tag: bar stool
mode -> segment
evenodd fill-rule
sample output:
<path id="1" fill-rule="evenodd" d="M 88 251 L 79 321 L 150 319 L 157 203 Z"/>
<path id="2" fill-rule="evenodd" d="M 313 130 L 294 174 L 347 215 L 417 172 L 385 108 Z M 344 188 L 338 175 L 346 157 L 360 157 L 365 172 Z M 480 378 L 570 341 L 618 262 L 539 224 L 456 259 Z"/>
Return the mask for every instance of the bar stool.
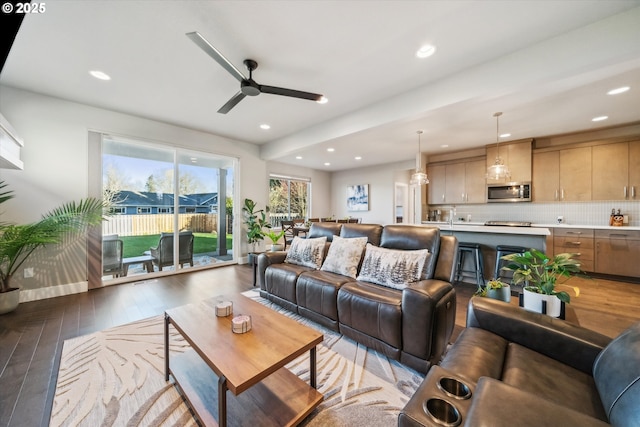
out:
<path id="1" fill-rule="evenodd" d="M 496 260 L 494 274 L 494 278 L 513 285 L 512 280 L 513 272 L 509 271 L 501 270 L 501 268 L 508 262 L 501 259 L 502 256 L 511 254 L 516 253 L 522 254 L 529 250 L 527 248 L 519 246 L 502 245 L 498 245 L 496 248 Z"/>
<path id="2" fill-rule="evenodd" d="M 483 264 L 480 249 L 481 248 L 480 244 L 476 243 L 459 242 L 458 247 L 458 260 L 455 277 L 457 282 L 460 282 L 465 277 L 473 278 L 478 286 L 484 286 L 484 281 Z M 473 270 L 464 270 L 465 261 L 467 254 L 472 255 Z"/>

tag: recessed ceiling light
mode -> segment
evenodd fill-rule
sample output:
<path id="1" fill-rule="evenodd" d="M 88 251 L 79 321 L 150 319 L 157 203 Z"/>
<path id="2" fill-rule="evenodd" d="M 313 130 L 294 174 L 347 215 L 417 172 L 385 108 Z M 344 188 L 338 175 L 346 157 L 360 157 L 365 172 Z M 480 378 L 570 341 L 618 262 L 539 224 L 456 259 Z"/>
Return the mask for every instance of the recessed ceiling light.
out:
<path id="1" fill-rule="evenodd" d="M 301 156 L 298 156 L 294 157 L 298 160 L 300 160 L 304 158 Z"/>
<path id="2" fill-rule="evenodd" d="M 324 164 L 325 166 L 329 166 L 332 165 L 328 162 L 325 162 Z"/>
<path id="3" fill-rule="evenodd" d="M 447 148 L 450 146 L 447 144 L 443 144 L 439 146 L 442 148 Z"/>
<path id="4" fill-rule="evenodd" d="M 504 133 L 499 135 L 501 139 L 502 138 L 506 138 L 511 136 L 511 134 L 509 133 Z"/>
<path id="5" fill-rule="evenodd" d="M 106 81 L 111 80 L 111 77 L 105 73 L 101 71 L 95 70 L 91 70 L 93 71 L 89 71 L 89 74 L 95 78 Z"/>
<path id="6" fill-rule="evenodd" d="M 623 93 L 628 91 L 631 88 L 628 86 L 623 86 L 625 87 L 621 87 L 614 89 L 613 89 L 607 92 L 608 95 L 615 95 Z"/>
<path id="7" fill-rule="evenodd" d="M 333 152 L 336 150 L 333 148 L 327 148 L 327 151 L 329 152 Z"/>
<path id="8" fill-rule="evenodd" d="M 426 58 L 434 54 L 436 50 L 436 47 L 432 45 L 423 45 L 423 46 L 419 48 L 416 52 L 416 57 L 421 58 Z"/>
<path id="9" fill-rule="evenodd" d="M 594 122 L 597 122 L 607 120 L 608 118 L 608 116 L 597 116 L 599 117 L 595 117 L 591 120 Z"/>
<path id="10" fill-rule="evenodd" d="M 261 123 L 259 127 L 264 130 L 268 130 L 272 127 L 268 124 L 264 123 L 262 125 Z"/>
<path id="11" fill-rule="evenodd" d="M 320 104 L 324 104 L 328 103 L 328 98 L 327 98 L 323 96 L 317 101 L 316 102 Z"/>
<path id="12" fill-rule="evenodd" d="M 361 156 L 357 156 L 356 155 L 355 160 L 360 160 L 363 158 Z"/>

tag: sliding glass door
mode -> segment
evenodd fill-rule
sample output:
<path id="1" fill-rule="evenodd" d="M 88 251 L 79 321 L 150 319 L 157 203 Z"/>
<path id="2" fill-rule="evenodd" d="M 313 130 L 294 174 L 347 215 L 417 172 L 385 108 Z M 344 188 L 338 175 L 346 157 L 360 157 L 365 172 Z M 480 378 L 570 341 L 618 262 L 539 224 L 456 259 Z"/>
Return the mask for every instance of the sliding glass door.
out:
<path id="1" fill-rule="evenodd" d="M 182 269 L 205 267 L 233 260 L 233 205 L 236 159 L 152 144 L 116 137 L 104 136 L 102 140 L 102 197 L 110 203 L 110 215 L 102 225 L 102 282 L 136 276 L 143 276 Z"/>

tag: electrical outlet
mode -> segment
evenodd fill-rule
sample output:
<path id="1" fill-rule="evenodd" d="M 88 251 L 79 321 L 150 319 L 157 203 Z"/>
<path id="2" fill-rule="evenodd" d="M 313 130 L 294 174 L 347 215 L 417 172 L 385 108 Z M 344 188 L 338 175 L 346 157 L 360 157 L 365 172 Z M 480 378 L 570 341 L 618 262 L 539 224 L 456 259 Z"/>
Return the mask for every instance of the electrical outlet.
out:
<path id="1" fill-rule="evenodd" d="M 34 276 L 34 269 L 32 268 L 25 268 L 24 271 L 24 278 L 33 278 Z"/>

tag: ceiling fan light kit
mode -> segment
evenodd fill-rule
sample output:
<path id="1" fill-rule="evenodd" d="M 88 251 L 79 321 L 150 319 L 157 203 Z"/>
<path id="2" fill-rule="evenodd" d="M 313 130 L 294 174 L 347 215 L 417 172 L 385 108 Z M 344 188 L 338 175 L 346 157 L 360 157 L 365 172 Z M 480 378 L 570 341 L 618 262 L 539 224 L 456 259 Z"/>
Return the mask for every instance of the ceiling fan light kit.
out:
<path id="1" fill-rule="evenodd" d="M 210 56 L 237 80 L 240 82 L 240 90 L 219 109 L 217 113 L 226 114 L 247 96 L 256 96 L 262 93 L 284 96 L 315 101 L 319 103 L 326 103 L 324 96 L 319 94 L 266 85 L 262 85 L 253 80 L 252 73 L 258 67 L 258 63 L 254 60 L 246 58 L 243 62 L 249 72 L 248 78 L 241 72 L 225 57 L 198 32 L 191 32 L 186 34 L 191 40 Z"/>

